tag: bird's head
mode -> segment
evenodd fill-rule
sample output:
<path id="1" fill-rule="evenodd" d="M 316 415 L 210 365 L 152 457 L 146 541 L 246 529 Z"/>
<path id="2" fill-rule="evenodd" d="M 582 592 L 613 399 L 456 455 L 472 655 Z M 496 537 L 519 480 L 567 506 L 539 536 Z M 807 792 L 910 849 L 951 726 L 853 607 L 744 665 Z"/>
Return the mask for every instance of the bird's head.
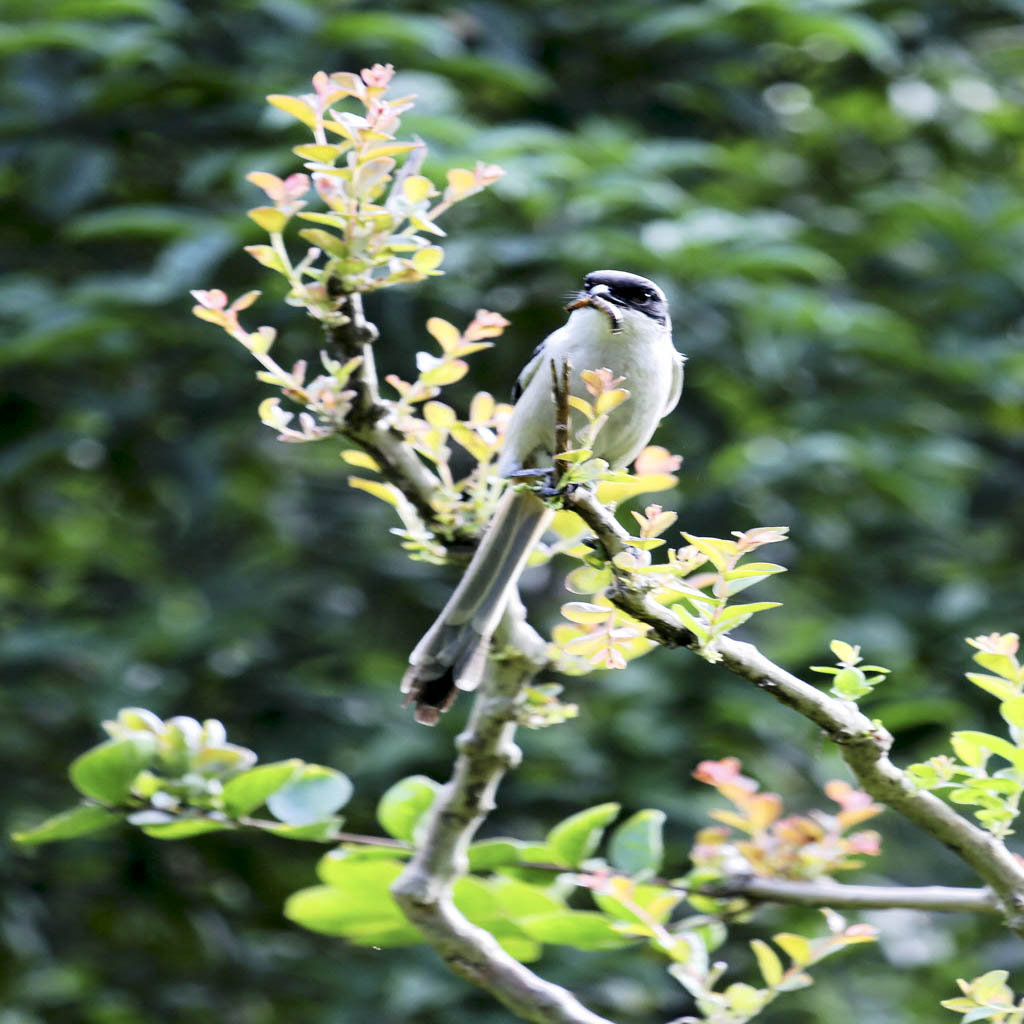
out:
<path id="1" fill-rule="evenodd" d="M 621 271 L 609 270 L 599 270 L 587 274 L 583 282 L 583 288 L 565 308 L 569 311 L 590 307 L 607 316 L 612 333 L 619 333 L 630 320 L 638 324 L 654 322 L 665 327 L 669 321 L 667 301 L 664 293 L 655 283 L 641 276 Z"/>

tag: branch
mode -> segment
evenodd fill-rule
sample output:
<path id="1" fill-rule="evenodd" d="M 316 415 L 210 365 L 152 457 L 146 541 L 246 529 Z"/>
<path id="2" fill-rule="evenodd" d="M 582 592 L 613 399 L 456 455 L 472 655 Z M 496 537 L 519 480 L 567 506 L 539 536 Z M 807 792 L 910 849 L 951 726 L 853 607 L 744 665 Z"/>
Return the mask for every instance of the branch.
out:
<path id="1" fill-rule="evenodd" d="M 521 1018 L 541 1024 L 611 1024 L 589 1011 L 567 990 L 544 980 L 510 956 L 490 933 L 469 922 L 453 904 L 453 883 L 468 870 L 467 849 L 478 827 L 494 804 L 494 794 L 505 772 L 519 763 L 520 753 L 513 740 L 522 689 L 548 661 L 545 642 L 527 623 L 521 602 L 513 596 L 498 633 L 505 646 L 505 659 L 495 662 L 476 699 L 465 731 L 457 739 L 458 754 L 452 777 L 433 802 L 423 842 L 391 889 L 395 899 L 409 920 L 417 926 L 453 972 L 482 987 Z M 435 519 L 431 499 L 440 484 L 388 419 L 388 406 L 380 398 L 372 346 L 379 333 L 364 317 L 361 294 L 349 294 L 343 299 L 349 313 L 345 323 L 327 327 L 329 341 L 349 358 L 359 356 L 362 360 L 351 381 L 357 397 L 344 433 L 375 457 L 387 479 L 401 490 L 428 524 Z"/>
<path id="2" fill-rule="evenodd" d="M 888 757 L 894 739 L 882 725 L 866 717 L 854 703 L 830 696 L 772 662 L 753 645 L 724 637 L 715 641 L 724 666 L 815 723 L 839 746 L 842 755 L 864 791 L 944 843 L 970 865 L 995 893 L 1009 928 L 1024 937 L 1024 867 L 1002 842 L 969 821 L 931 793 L 919 789 Z M 616 606 L 649 625 L 659 642 L 666 646 L 696 647 L 696 638 L 673 613 L 651 597 L 645 581 L 613 566 L 616 580 L 608 594 Z M 628 547 L 629 534 L 591 492 L 578 488 L 565 496 L 565 505 L 577 512 L 592 530 L 611 557 Z"/>
<path id="3" fill-rule="evenodd" d="M 506 770 L 517 766 L 522 755 L 514 742 L 519 696 L 524 686 L 547 661 L 545 641 L 527 624 L 521 603 L 514 597 L 502 621 L 506 659 L 491 662 L 492 671 L 478 693 L 465 731 L 456 739 L 458 754 L 452 776 L 433 803 L 423 842 L 391 889 L 397 903 L 453 971 L 487 991 L 522 1019 L 540 1024 L 611 1024 L 582 1006 L 569 991 L 544 980 L 506 953 L 490 933 L 469 922 L 453 904 L 452 885 L 467 870 L 467 848 L 484 817 L 494 806 L 494 794 Z"/>
<path id="4" fill-rule="evenodd" d="M 869 909 L 911 908 L 926 911 L 961 911 L 987 913 L 1002 913 L 1001 903 L 989 888 L 967 888 L 936 886 L 904 887 L 845 884 L 832 881 L 800 881 L 741 876 L 714 885 L 682 890 L 690 894 L 698 894 L 717 898 L 741 896 L 751 900 L 814 907 Z"/>
<path id="5" fill-rule="evenodd" d="M 380 334 L 375 325 L 366 320 L 360 293 L 344 295 L 341 306 L 347 306 L 348 312 L 345 323 L 328 325 L 326 331 L 329 343 L 350 358 L 358 356 L 362 361 L 350 380 L 357 397 L 345 423 L 344 434 L 373 456 L 380 466 L 382 475 L 402 492 L 426 523 L 432 522 L 435 515 L 431 500 L 441 483 L 410 447 L 402 434 L 388 418 L 388 407 L 380 397 L 376 367 L 372 346 Z"/>

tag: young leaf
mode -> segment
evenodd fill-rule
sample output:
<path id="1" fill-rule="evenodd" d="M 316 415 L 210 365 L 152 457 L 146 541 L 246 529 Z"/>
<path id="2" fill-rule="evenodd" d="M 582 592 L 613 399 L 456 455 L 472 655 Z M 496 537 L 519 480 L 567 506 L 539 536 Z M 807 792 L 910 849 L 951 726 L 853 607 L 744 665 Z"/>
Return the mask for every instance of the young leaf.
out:
<path id="1" fill-rule="evenodd" d="M 301 890 L 290 896 L 285 905 L 285 916 L 308 929 L 325 934 L 344 937 L 357 944 L 384 947 L 412 944 L 421 940 L 420 932 L 408 923 L 390 894 L 389 888 L 405 866 L 398 860 L 353 860 L 333 858 L 330 854 L 321 859 L 317 871 L 327 884 Z"/>
<path id="2" fill-rule="evenodd" d="M 318 119 L 314 110 L 302 100 L 294 96 L 278 94 L 273 94 L 266 97 L 269 104 L 289 114 L 309 127 L 315 127 Z"/>
<path id="3" fill-rule="evenodd" d="M 986 674 L 969 672 L 965 674 L 967 679 L 980 688 L 1002 700 L 1006 700 L 1019 696 L 1019 690 L 1014 684 L 1002 678 Z"/>
<path id="4" fill-rule="evenodd" d="M 666 922 L 675 908 L 683 898 L 681 893 L 665 889 L 659 886 L 641 884 L 635 885 L 630 882 L 629 904 L 636 906 L 648 918 L 662 924 Z M 624 902 L 612 895 L 595 890 L 592 894 L 595 903 L 602 912 L 616 919 L 633 923 L 643 923 L 637 912 Z"/>
<path id="5" fill-rule="evenodd" d="M 600 605 L 588 602 L 568 602 L 561 607 L 562 615 L 571 622 L 587 625 L 606 621 L 610 615 L 614 613 L 614 609 L 604 605 Z"/>
<path id="6" fill-rule="evenodd" d="M 753 939 L 750 944 L 758 963 L 759 968 L 766 984 L 770 987 L 774 987 L 783 979 L 783 967 L 779 957 L 767 943 L 759 939 Z"/>
<path id="7" fill-rule="evenodd" d="M 1000 705 L 1000 713 L 1003 718 L 1009 725 L 1016 726 L 1024 725 L 1024 696 L 1015 696 L 1011 698 L 1003 701 Z"/>
<path id="8" fill-rule="evenodd" d="M 75 838 L 107 828 L 121 820 L 120 816 L 99 806 L 88 804 L 82 804 L 53 816 L 33 828 L 12 834 L 14 840 L 23 845 L 34 845 Z"/>
<path id="9" fill-rule="evenodd" d="M 260 227 L 269 233 L 278 233 L 283 231 L 288 221 L 287 215 L 274 207 L 265 206 L 254 208 L 248 211 L 248 216 Z"/>
<path id="10" fill-rule="evenodd" d="M 803 936 L 793 933 L 778 933 L 772 936 L 772 940 L 788 955 L 794 966 L 802 966 L 811 962 L 813 955 L 810 942 Z"/>
<path id="11" fill-rule="evenodd" d="M 448 353 L 454 350 L 461 338 L 461 334 L 457 327 L 440 317 L 432 317 L 427 320 L 426 326 L 427 330 L 436 341 L 443 352 Z"/>
<path id="12" fill-rule="evenodd" d="M 350 799 L 353 789 L 352 783 L 343 773 L 325 766 L 307 764 L 297 771 L 291 780 L 271 794 L 266 801 L 267 807 L 276 818 L 288 825 L 306 826 L 317 823 L 331 816 Z"/>
<path id="13" fill-rule="evenodd" d="M 605 803 L 578 812 L 570 816 L 552 828 L 547 837 L 547 842 L 557 859 L 571 867 L 577 867 L 597 849 L 606 826 L 612 822 L 620 811 L 620 805 L 616 803 Z"/>
<path id="14" fill-rule="evenodd" d="M 150 764 L 156 750 L 156 737 L 148 733 L 138 733 L 124 739 L 107 741 L 82 754 L 71 763 L 69 770 L 70 780 L 77 790 L 84 795 L 104 804 L 115 805 L 123 803 L 130 794 L 131 786 L 137 775 Z"/>
<path id="15" fill-rule="evenodd" d="M 151 837 L 166 840 L 177 840 L 191 838 L 206 833 L 225 830 L 231 827 L 229 823 L 203 818 L 188 818 L 184 817 L 171 822 L 156 824 L 142 827 L 142 831 Z"/>
<path id="16" fill-rule="evenodd" d="M 830 649 L 839 662 L 854 663 L 859 660 L 859 649 L 843 641 L 837 639 L 830 642 Z"/>
<path id="17" fill-rule="evenodd" d="M 298 758 L 257 766 L 230 779 L 224 785 L 222 796 L 224 810 L 232 817 L 237 818 L 247 815 L 264 804 L 269 797 L 291 779 L 298 769 L 304 765 Z"/>
<path id="18" fill-rule="evenodd" d="M 490 872 L 500 867 L 518 864 L 521 841 L 512 839 L 492 838 L 477 841 L 471 844 L 468 851 L 468 867 L 471 872 Z"/>
<path id="19" fill-rule="evenodd" d="M 500 877 L 493 882 L 493 890 L 497 909 L 513 921 L 518 921 L 523 918 L 560 913 L 567 909 L 564 902 L 558 897 L 549 892 L 547 887 L 526 882 L 516 878 Z M 546 881 L 551 881 L 550 873 Z"/>
<path id="20" fill-rule="evenodd" d="M 386 832 L 395 838 L 404 841 L 412 841 L 417 825 L 432 805 L 441 787 L 439 783 L 423 775 L 415 775 L 400 780 L 391 786 L 382 796 L 377 807 L 377 819 Z"/>
<path id="21" fill-rule="evenodd" d="M 609 841 L 609 859 L 616 868 L 631 876 L 635 876 L 641 873 L 657 874 L 661 867 L 664 851 L 662 831 L 666 816 L 662 810 L 646 809 L 636 812 L 614 830 Z"/>
<path id="22" fill-rule="evenodd" d="M 566 945 L 585 951 L 598 951 L 619 949 L 635 941 L 616 930 L 604 915 L 596 912 L 565 910 L 558 913 L 523 918 L 518 922 L 523 931 L 532 938 L 543 943 Z"/>

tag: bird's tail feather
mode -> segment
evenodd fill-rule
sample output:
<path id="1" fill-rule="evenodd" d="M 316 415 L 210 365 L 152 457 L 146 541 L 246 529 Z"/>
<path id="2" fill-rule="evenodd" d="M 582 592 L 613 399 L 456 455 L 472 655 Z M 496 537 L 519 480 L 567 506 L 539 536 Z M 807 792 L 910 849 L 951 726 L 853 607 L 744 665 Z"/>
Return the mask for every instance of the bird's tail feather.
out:
<path id="1" fill-rule="evenodd" d="M 409 667 L 402 681 L 402 689 L 407 695 L 406 702 L 416 702 L 416 720 L 432 725 L 450 705 L 459 690 L 474 690 L 483 676 L 490 640 L 504 611 L 511 590 L 516 585 L 531 552 L 549 523 L 553 512 L 532 493 L 509 490 L 501 500 L 489 527 L 461 581 L 437 619 L 410 655 Z"/>

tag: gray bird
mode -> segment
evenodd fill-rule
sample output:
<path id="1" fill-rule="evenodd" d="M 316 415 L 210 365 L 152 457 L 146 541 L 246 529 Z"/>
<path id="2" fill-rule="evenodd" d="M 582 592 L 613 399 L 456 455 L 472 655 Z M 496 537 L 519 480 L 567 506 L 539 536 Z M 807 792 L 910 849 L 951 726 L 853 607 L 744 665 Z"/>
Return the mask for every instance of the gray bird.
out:
<path id="1" fill-rule="evenodd" d="M 663 291 L 648 279 L 622 271 L 602 270 L 588 274 L 577 297 L 565 308 L 571 312 L 568 321 L 540 344 L 516 382 L 513 394 L 515 404 L 496 472 L 516 479 L 551 466 L 555 444 L 555 407 L 550 364 L 560 367 L 567 359 L 572 369 L 569 391 L 580 398 L 589 399 L 580 371 L 608 368 L 615 377 L 623 377 L 631 398 L 614 409 L 594 442 L 593 454 L 617 468 L 630 463 L 648 443 L 660 420 L 676 406 L 682 392 L 684 358 L 673 346 L 667 302 Z M 421 723 L 434 725 L 461 690 L 474 691 L 484 674 L 490 641 L 531 552 L 550 522 L 552 511 L 535 493 L 510 488 L 504 495 L 467 570 L 442 612 L 411 654 L 401 687 Z M 581 413 L 573 411 L 571 429 L 573 436 L 587 424 Z"/>

